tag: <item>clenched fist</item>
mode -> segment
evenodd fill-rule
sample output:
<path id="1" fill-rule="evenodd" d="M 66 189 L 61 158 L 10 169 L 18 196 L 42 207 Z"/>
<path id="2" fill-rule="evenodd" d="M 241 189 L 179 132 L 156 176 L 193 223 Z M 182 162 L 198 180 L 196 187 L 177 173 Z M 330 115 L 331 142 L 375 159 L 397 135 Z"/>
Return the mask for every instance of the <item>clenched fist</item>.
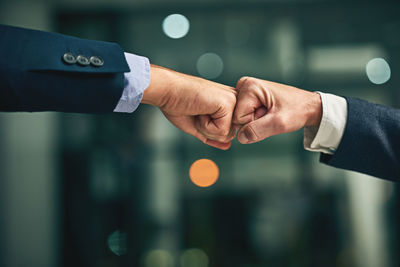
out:
<path id="1" fill-rule="evenodd" d="M 289 86 L 249 77 L 244 77 L 239 80 L 236 88 L 238 93 L 236 109 L 235 107 L 233 122 L 239 127 L 238 136 L 238 141 L 243 144 L 258 142 L 271 136 L 298 130 L 306 126 L 318 126 L 321 120 L 322 114 L 321 100 L 319 94 L 303 90 Z"/>
<path id="2" fill-rule="evenodd" d="M 236 103 L 236 92 L 234 88 L 196 77 L 179 73 L 159 66 L 151 65 L 151 79 L 149 87 L 145 90 L 142 103 L 151 104 L 160 108 L 168 120 L 181 130 L 196 137 L 204 143 L 220 149 L 227 150 L 231 145 L 231 141 L 235 136 L 235 132 L 232 126 L 232 119 L 233 113 Z"/>

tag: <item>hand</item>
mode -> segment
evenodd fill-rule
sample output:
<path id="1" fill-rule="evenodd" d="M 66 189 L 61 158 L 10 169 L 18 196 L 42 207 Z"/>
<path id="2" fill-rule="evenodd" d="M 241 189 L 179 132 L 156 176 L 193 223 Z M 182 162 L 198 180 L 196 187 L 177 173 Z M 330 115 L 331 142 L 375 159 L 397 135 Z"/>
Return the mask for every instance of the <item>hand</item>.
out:
<path id="1" fill-rule="evenodd" d="M 319 126 L 322 115 L 322 108 L 320 94 L 303 90 L 293 87 L 285 85 L 249 77 L 242 77 L 237 84 L 238 97 L 233 120 L 240 128 L 238 132 L 238 140 L 240 143 L 247 144 L 260 141 L 274 135 L 296 131 L 305 126 Z"/>
<path id="2" fill-rule="evenodd" d="M 151 65 L 151 78 L 149 87 L 144 92 L 142 103 L 149 104 L 157 106 L 174 125 L 185 132 L 194 136 L 203 142 L 214 147 L 225 150 L 231 146 L 231 141 L 235 136 L 235 132 L 232 128 L 232 117 L 236 102 L 236 92 L 233 88 L 220 84 L 196 77 L 179 73 L 159 66 Z"/>

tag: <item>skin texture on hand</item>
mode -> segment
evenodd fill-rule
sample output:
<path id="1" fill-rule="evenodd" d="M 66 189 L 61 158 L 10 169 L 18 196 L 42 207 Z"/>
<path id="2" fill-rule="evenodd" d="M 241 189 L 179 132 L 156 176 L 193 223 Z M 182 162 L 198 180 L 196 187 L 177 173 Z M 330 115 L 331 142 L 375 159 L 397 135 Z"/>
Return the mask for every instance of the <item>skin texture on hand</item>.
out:
<path id="1" fill-rule="evenodd" d="M 296 131 L 306 126 L 319 126 L 322 116 L 322 107 L 320 94 L 303 90 L 294 87 L 249 77 L 244 77 L 239 80 L 236 88 L 238 92 L 237 104 L 235 110 L 233 120 L 239 129 L 238 134 L 238 141 L 243 144 L 248 144 L 260 141 L 274 135 Z"/>
<path id="2" fill-rule="evenodd" d="M 232 119 L 233 113 L 236 103 L 236 91 L 234 88 L 203 79 L 196 77 L 180 73 L 158 66 L 152 65 L 150 85 L 144 92 L 142 103 L 149 104 L 159 107 L 168 120 L 178 128 L 185 132 L 194 136 L 204 143 L 217 148 L 225 150 L 231 146 L 231 141 L 235 136 L 235 132 L 232 128 Z"/>

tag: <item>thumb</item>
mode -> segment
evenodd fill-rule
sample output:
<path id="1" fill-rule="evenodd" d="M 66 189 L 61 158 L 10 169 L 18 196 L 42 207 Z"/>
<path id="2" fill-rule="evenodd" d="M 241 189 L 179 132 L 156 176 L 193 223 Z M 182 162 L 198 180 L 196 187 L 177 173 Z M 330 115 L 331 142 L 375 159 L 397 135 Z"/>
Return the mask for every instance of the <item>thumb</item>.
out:
<path id="1" fill-rule="evenodd" d="M 271 136 L 281 133 L 283 129 L 281 121 L 283 121 L 279 117 L 274 114 L 266 114 L 266 115 L 254 121 L 248 123 L 241 127 L 241 129 L 239 130 L 237 138 L 240 143 L 244 144 L 248 144 L 258 142 L 263 140 Z"/>

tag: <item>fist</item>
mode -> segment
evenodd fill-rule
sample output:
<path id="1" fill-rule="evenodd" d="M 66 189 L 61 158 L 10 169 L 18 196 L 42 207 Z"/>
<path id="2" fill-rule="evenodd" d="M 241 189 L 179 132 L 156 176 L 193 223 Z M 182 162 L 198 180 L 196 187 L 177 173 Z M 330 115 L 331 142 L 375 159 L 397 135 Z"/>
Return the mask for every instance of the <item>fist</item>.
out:
<path id="1" fill-rule="evenodd" d="M 234 112 L 233 121 L 237 128 L 239 128 L 238 135 L 238 141 L 243 144 L 247 144 L 257 142 L 265 139 L 271 136 L 298 130 L 305 126 L 318 126 L 321 120 L 322 112 L 321 100 L 319 94 L 299 89 L 294 87 L 249 77 L 244 77 L 239 80 L 236 89 L 238 93 L 236 108 Z"/>
<path id="2" fill-rule="evenodd" d="M 232 127 L 232 122 L 233 112 L 236 105 L 236 97 L 237 93 L 234 88 L 200 78 L 180 73 L 164 68 L 158 66 L 152 65 L 151 70 L 151 79 L 149 87 L 145 90 L 142 103 L 150 104 L 159 107 L 168 120 L 178 128 L 183 131 L 196 137 L 204 143 L 217 148 L 225 150 L 231 146 L 231 141 L 235 136 L 235 132 Z"/>

